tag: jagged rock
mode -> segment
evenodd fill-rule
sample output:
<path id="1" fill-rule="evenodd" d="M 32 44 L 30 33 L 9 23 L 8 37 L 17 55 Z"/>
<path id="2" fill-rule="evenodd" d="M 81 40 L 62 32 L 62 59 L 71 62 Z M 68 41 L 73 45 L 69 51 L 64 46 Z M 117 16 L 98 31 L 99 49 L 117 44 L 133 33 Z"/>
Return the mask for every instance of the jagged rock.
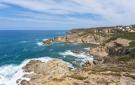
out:
<path id="1" fill-rule="evenodd" d="M 52 43 L 53 41 L 53 39 L 49 39 L 41 41 L 44 43 L 42 44 L 48 45 Z"/>
<path id="2" fill-rule="evenodd" d="M 107 42 L 105 46 L 99 46 L 95 48 L 93 48 L 90 50 L 90 54 L 94 55 L 95 56 L 102 57 L 106 57 L 110 55 L 125 55 L 133 53 L 134 50 L 130 48 L 125 48 L 123 47 L 128 47 L 130 42 L 130 41 L 126 39 L 118 38 L 118 39 L 111 41 L 108 43 Z"/>
<path id="3" fill-rule="evenodd" d="M 90 50 L 90 54 L 95 55 L 93 56 L 104 57 L 108 56 L 107 49 L 108 48 L 102 47 L 98 47 L 94 48 Z"/>
<path id="4" fill-rule="evenodd" d="M 135 48 L 109 48 L 108 51 L 109 55 L 112 56 L 120 56 L 131 55 L 135 55 Z"/>
<path id="5" fill-rule="evenodd" d="M 24 80 L 22 80 L 20 84 L 23 85 L 30 85 L 30 83 L 28 81 Z"/>
<path id="6" fill-rule="evenodd" d="M 59 60 L 52 60 L 47 62 L 47 63 L 36 60 L 33 60 L 31 61 L 23 68 L 25 72 L 33 72 L 33 74 L 29 74 L 24 76 L 27 77 L 31 79 L 30 81 L 26 81 L 26 80 L 21 81 L 22 85 L 43 85 L 47 84 L 44 82 L 52 82 L 54 78 L 61 78 L 65 76 L 69 73 L 69 68 L 63 61 Z"/>
<path id="7" fill-rule="evenodd" d="M 47 62 L 47 63 L 39 61 L 38 61 L 32 60 L 34 61 L 30 61 L 24 68 L 24 71 L 30 72 L 34 72 L 34 74 L 29 74 L 24 76 L 27 77 L 31 78 L 31 80 L 29 81 L 23 80 L 21 81 L 21 85 L 77 85 L 75 84 L 80 85 L 134 85 L 135 83 L 135 79 L 134 79 L 131 77 L 129 77 L 129 74 L 123 73 L 114 72 L 108 71 L 104 71 L 104 70 L 100 72 L 100 71 L 96 73 L 96 70 L 94 71 L 95 73 L 92 72 L 92 69 L 96 67 L 95 66 L 92 68 L 89 66 L 88 66 L 84 69 L 82 69 L 78 70 L 78 69 L 73 71 L 69 70 L 68 66 L 62 61 L 60 60 L 52 60 Z M 91 70 L 86 70 L 87 68 L 91 68 Z M 98 69 L 102 70 L 103 69 L 97 68 Z M 103 67 L 105 68 L 104 65 Z M 132 75 L 134 75 L 133 73 Z"/>
<path id="8" fill-rule="evenodd" d="M 54 38 L 54 42 L 66 42 L 66 37 L 58 36 L 60 37 Z"/>
<path id="9" fill-rule="evenodd" d="M 126 39 L 119 38 L 117 39 L 112 41 L 106 44 L 106 47 L 110 48 L 111 47 L 128 47 L 130 42 L 130 41 Z"/>

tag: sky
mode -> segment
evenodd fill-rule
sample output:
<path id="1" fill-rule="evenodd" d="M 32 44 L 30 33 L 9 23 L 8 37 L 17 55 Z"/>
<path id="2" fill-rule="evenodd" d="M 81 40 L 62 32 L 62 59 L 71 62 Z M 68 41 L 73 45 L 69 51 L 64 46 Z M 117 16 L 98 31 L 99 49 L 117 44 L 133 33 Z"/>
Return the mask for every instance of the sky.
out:
<path id="1" fill-rule="evenodd" d="M 119 25 L 124 25 L 135 24 L 135 9 L 134 11 L 135 5 L 135 0 L 0 0 L 0 30 L 47 30 L 66 30 L 74 28 L 84 28 L 93 27 Z"/>

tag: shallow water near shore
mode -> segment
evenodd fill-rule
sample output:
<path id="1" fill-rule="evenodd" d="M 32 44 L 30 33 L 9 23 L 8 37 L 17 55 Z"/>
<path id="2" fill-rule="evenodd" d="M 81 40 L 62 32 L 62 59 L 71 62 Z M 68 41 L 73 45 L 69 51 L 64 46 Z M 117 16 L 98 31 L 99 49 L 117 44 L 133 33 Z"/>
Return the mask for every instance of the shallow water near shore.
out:
<path id="1" fill-rule="evenodd" d="M 72 52 L 72 50 L 82 50 L 86 51 L 90 48 L 87 47 L 93 47 L 93 45 L 87 44 L 73 44 L 55 43 L 51 45 L 46 46 L 45 47 L 41 41 L 44 39 L 50 38 L 58 36 L 65 35 L 65 32 L 67 31 L 17 31 L 13 30 L 15 31 L 0 31 L 0 85 L 2 84 L 5 85 L 16 85 L 16 80 L 22 76 L 24 74 L 21 68 L 26 65 L 26 63 L 32 59 L 36 60 L 41 60 L 46 61 L 52 59 L 61 59 L 69 63 L 71 63 L 67 65 L 79 66 L 84 62 L 88 60 L 92 61 L 93 57 L 89 55 L 86 55 L 83 53 L 78 54 L 78 55 Z M 87 57 L 89 56 L 89 58 Z"/>

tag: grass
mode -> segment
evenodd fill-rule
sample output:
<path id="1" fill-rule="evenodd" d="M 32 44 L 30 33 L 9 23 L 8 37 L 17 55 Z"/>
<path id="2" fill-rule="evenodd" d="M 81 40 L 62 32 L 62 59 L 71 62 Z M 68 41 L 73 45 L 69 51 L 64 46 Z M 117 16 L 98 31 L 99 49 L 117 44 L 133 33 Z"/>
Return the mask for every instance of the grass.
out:
<path id="1" fill-rule="evenodd" d="M 135 47 L 135 32 L 122 32 L 120 33 L 116 33 L 108 35 L 109 37 L 110 35 L 110 39 L 109 39 L 102 43 L 103 46 L 107 43 L 111 41 L 118 39 L 116 38 L 121 38 L 131 40 L 133 41 L 131 42 L 129 47 Z"/>
<path id="2" fill-rule="evenodd" d="M 130 40 L 135 40 L 135 32 L 129 32 L 125 33 L 122 33 L 124 34 L 119 37 Z"/>

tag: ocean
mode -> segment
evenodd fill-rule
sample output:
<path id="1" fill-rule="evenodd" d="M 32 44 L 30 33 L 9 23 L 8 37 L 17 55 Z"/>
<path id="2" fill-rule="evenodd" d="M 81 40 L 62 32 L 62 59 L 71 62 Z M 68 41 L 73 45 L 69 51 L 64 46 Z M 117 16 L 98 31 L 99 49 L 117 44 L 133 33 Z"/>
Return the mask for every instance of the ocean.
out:
<path id="1" fill-rule="evenodd" d="M 88 60 L 93 60 L 93 56 L 89 57 L 83 53 L 77 54 L 73 53 L 72 50 L 83 50 L 85 51 L 91 48 L 88 48 L 93 46 L 94 45 L 86 44 L 75 44 L 77 43 L 72 44 L 58 43 L 54 43 L 50 45 L 45 46 L 41 41 L 44 39 L 52 38 L 54 37 L 61 36 L 66 35 L 64 34 L 68 31 L 48 31 L 38 30 L 40 31 L 34 30 L 36 31 L 28 30 L 1 30 L 0 33 L 0 85 L 17 85 L 16 82 L 17 79 L 22 78 L 23 74 L 24 74 L 22 68 L 24 66 L 31 60 L 38 60 L 47 61 L 53 59 L 61 59 L 67 63 L 68 63 L 68 65 L 74 68 L 75 67 L 79 67 L 85 62 Z"/>

